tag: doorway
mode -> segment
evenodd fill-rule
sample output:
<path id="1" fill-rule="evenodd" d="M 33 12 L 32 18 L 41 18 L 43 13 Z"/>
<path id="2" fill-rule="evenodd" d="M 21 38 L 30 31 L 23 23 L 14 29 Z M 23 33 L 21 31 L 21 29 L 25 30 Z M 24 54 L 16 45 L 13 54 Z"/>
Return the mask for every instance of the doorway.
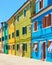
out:
<path id="1" fill-rule="evenodd" d="M 43 60 L 43 62 L 46 58 L 46 42 L 42 42 L 41 47 L 41 60 Z"/>

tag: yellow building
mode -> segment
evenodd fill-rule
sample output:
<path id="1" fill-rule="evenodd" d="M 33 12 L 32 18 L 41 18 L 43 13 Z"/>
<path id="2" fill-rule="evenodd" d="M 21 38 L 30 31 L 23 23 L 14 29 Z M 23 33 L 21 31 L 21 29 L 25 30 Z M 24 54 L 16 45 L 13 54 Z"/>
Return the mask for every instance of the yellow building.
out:
<path id="1" fill-rule="evenodd" d="M 32 4 L 30 0 L 28 1 L 24 4 L 23 5 L 15 14 L 14 16 L 15 18 L 15 26 L 14 24 L 15 30 L 15 34 L 16 36 L 15 35 L 16 48 L 16 55 L 26 57 L 31 57 L 31 13 L 32 15 L 35 10 L 31 12 L 31 4 Z M 36 0 L 32 0 L 34 1 Z"/>
<path id="2" fill-rule="evenodd" d="M 9 47 L 8 45 L 9 49 L 8 47 L 8 53 L 11 54 L 15 55 L 15 38 L 14 31 L 14 27 L 13 20 L 14 22 L 14 17 L 11 17 L 8 21 L 8 43 Z"/>

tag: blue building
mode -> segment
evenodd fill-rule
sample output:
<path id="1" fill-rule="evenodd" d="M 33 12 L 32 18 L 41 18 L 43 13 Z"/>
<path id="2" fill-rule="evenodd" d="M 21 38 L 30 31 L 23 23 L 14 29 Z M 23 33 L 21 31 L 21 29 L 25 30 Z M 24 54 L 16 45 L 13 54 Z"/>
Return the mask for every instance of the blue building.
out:
<path id="1" fill-rule="evenodd" d="M 36 13 L 40 12 L 41 10 L 51 5 L 52 4 L 52 0 L 36 0 Z"/>
<path id="2" fill-rule="evenodd" d="M 52 62 L 52 0 L 37 0 L 36 3 L 36 14 L 33 18 L 32 16 L 32 58 L 37 59 L 44 60 Z M 39 7 L 39 4 L 41 6 Z M 41 3 L 39 2 L 42 1 Z M 41 8 L 42 9 L 38 9 L 40 8 Z M 43 6 L 42 4 L 43 2 Z"/>

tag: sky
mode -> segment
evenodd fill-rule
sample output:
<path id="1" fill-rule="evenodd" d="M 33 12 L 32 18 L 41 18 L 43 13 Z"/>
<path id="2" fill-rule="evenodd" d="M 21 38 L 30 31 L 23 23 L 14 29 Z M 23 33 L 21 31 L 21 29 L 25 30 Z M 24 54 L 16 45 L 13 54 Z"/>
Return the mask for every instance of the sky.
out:
<path id="1" fill-rule="evenodd" d="M 23 4 L 23 3 L 27 1 L 28 0 L 0 0 L 0 22 L 2 22 L 6 21 L 19 9 Z"/>

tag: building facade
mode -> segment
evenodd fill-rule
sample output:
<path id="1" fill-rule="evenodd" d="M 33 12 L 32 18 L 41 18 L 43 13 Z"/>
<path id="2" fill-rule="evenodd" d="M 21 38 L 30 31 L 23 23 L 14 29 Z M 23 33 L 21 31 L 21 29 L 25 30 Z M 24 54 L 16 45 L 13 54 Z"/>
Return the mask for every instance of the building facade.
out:
<path id="1" fill-rule="evenodd" d="M 7 54 L 8 54 L 8 26 L 6 22 L 3 22 L 3 30 L 4 38 L 3 36 L 4 40 L 4 53 Z"/>
<path id="2" fill-rule="evenodd" d="M 26 57 L 31 57 L 31 45 L 30 47 L 31 39 L 31 21 L 30 16 L 31 18 L 30 5 L 30 1 L 26 2 L 23 6 L 24 7 L 21 7 L 17 13 L 15 15 L 15 31 L 16 35 L 15 33 L 16 37 L 15 36 L 16 39 L 16 55 Z M 28 23 L 28 24 L 27 25 L 27 23 Z"/>
<path id="3" fill-rule="evenodd" d="M 0 54 L 2 51 L 2 30 L 0 28 Z"/>
<path id="4" fill-rule="evenodd" d="M 37 5 L 37 2 L 36 3 L 37 6 L 36 7 L 37 10 L 36 10 L 36 15 L 34 17 L 32 17 L 32 58 L 34 58 L 34 59 L 41 59 L 41 60 L 51 61 L 52 62 L 52 5 L 51 4 L 52 4 L 52 2 L 50 2 L 49 0 L 46 0 L 46 2 L 45 2 L 45 0 L 38 1 L 40 3 L 40 2 L 42 3 L 41 7 L 40 8 L 41 8 L 41 10 L 38 9 L 37 7 L 39 7 L 39 5 Z M 46 2 L 48 2 L 47 5 L 45 5 Z M 44 9 L 43 6 L 47 6 Z M 42 2 L 43 1 L 43 3 Z M 45 3 L 43 4 L 43 3 Z M 50 3 L 48 4 L 48 3 Z"/>
<path id="5" fill-rule="evenodd" d="M 13 20 L 14 22 L 14 17 L 12 17 L 8 20 L 7 24 L 8 22 L 8 45 L 9 49 L 8 50 L 8 54 L 12 54 L 15 55 L 15 40 L 14 36 L 15 38 L 14 31 L 14 27 Z"/>
<path id="6" fill-rule="evenodd" d="M 36 13 L 40 12 L 43 8 L 44 9 L 52 4 L 52 1 L 50 0 L 36 0 L 36 4 L 35 2 L 36 6 L 35 9 L 36 7 Z"/>

